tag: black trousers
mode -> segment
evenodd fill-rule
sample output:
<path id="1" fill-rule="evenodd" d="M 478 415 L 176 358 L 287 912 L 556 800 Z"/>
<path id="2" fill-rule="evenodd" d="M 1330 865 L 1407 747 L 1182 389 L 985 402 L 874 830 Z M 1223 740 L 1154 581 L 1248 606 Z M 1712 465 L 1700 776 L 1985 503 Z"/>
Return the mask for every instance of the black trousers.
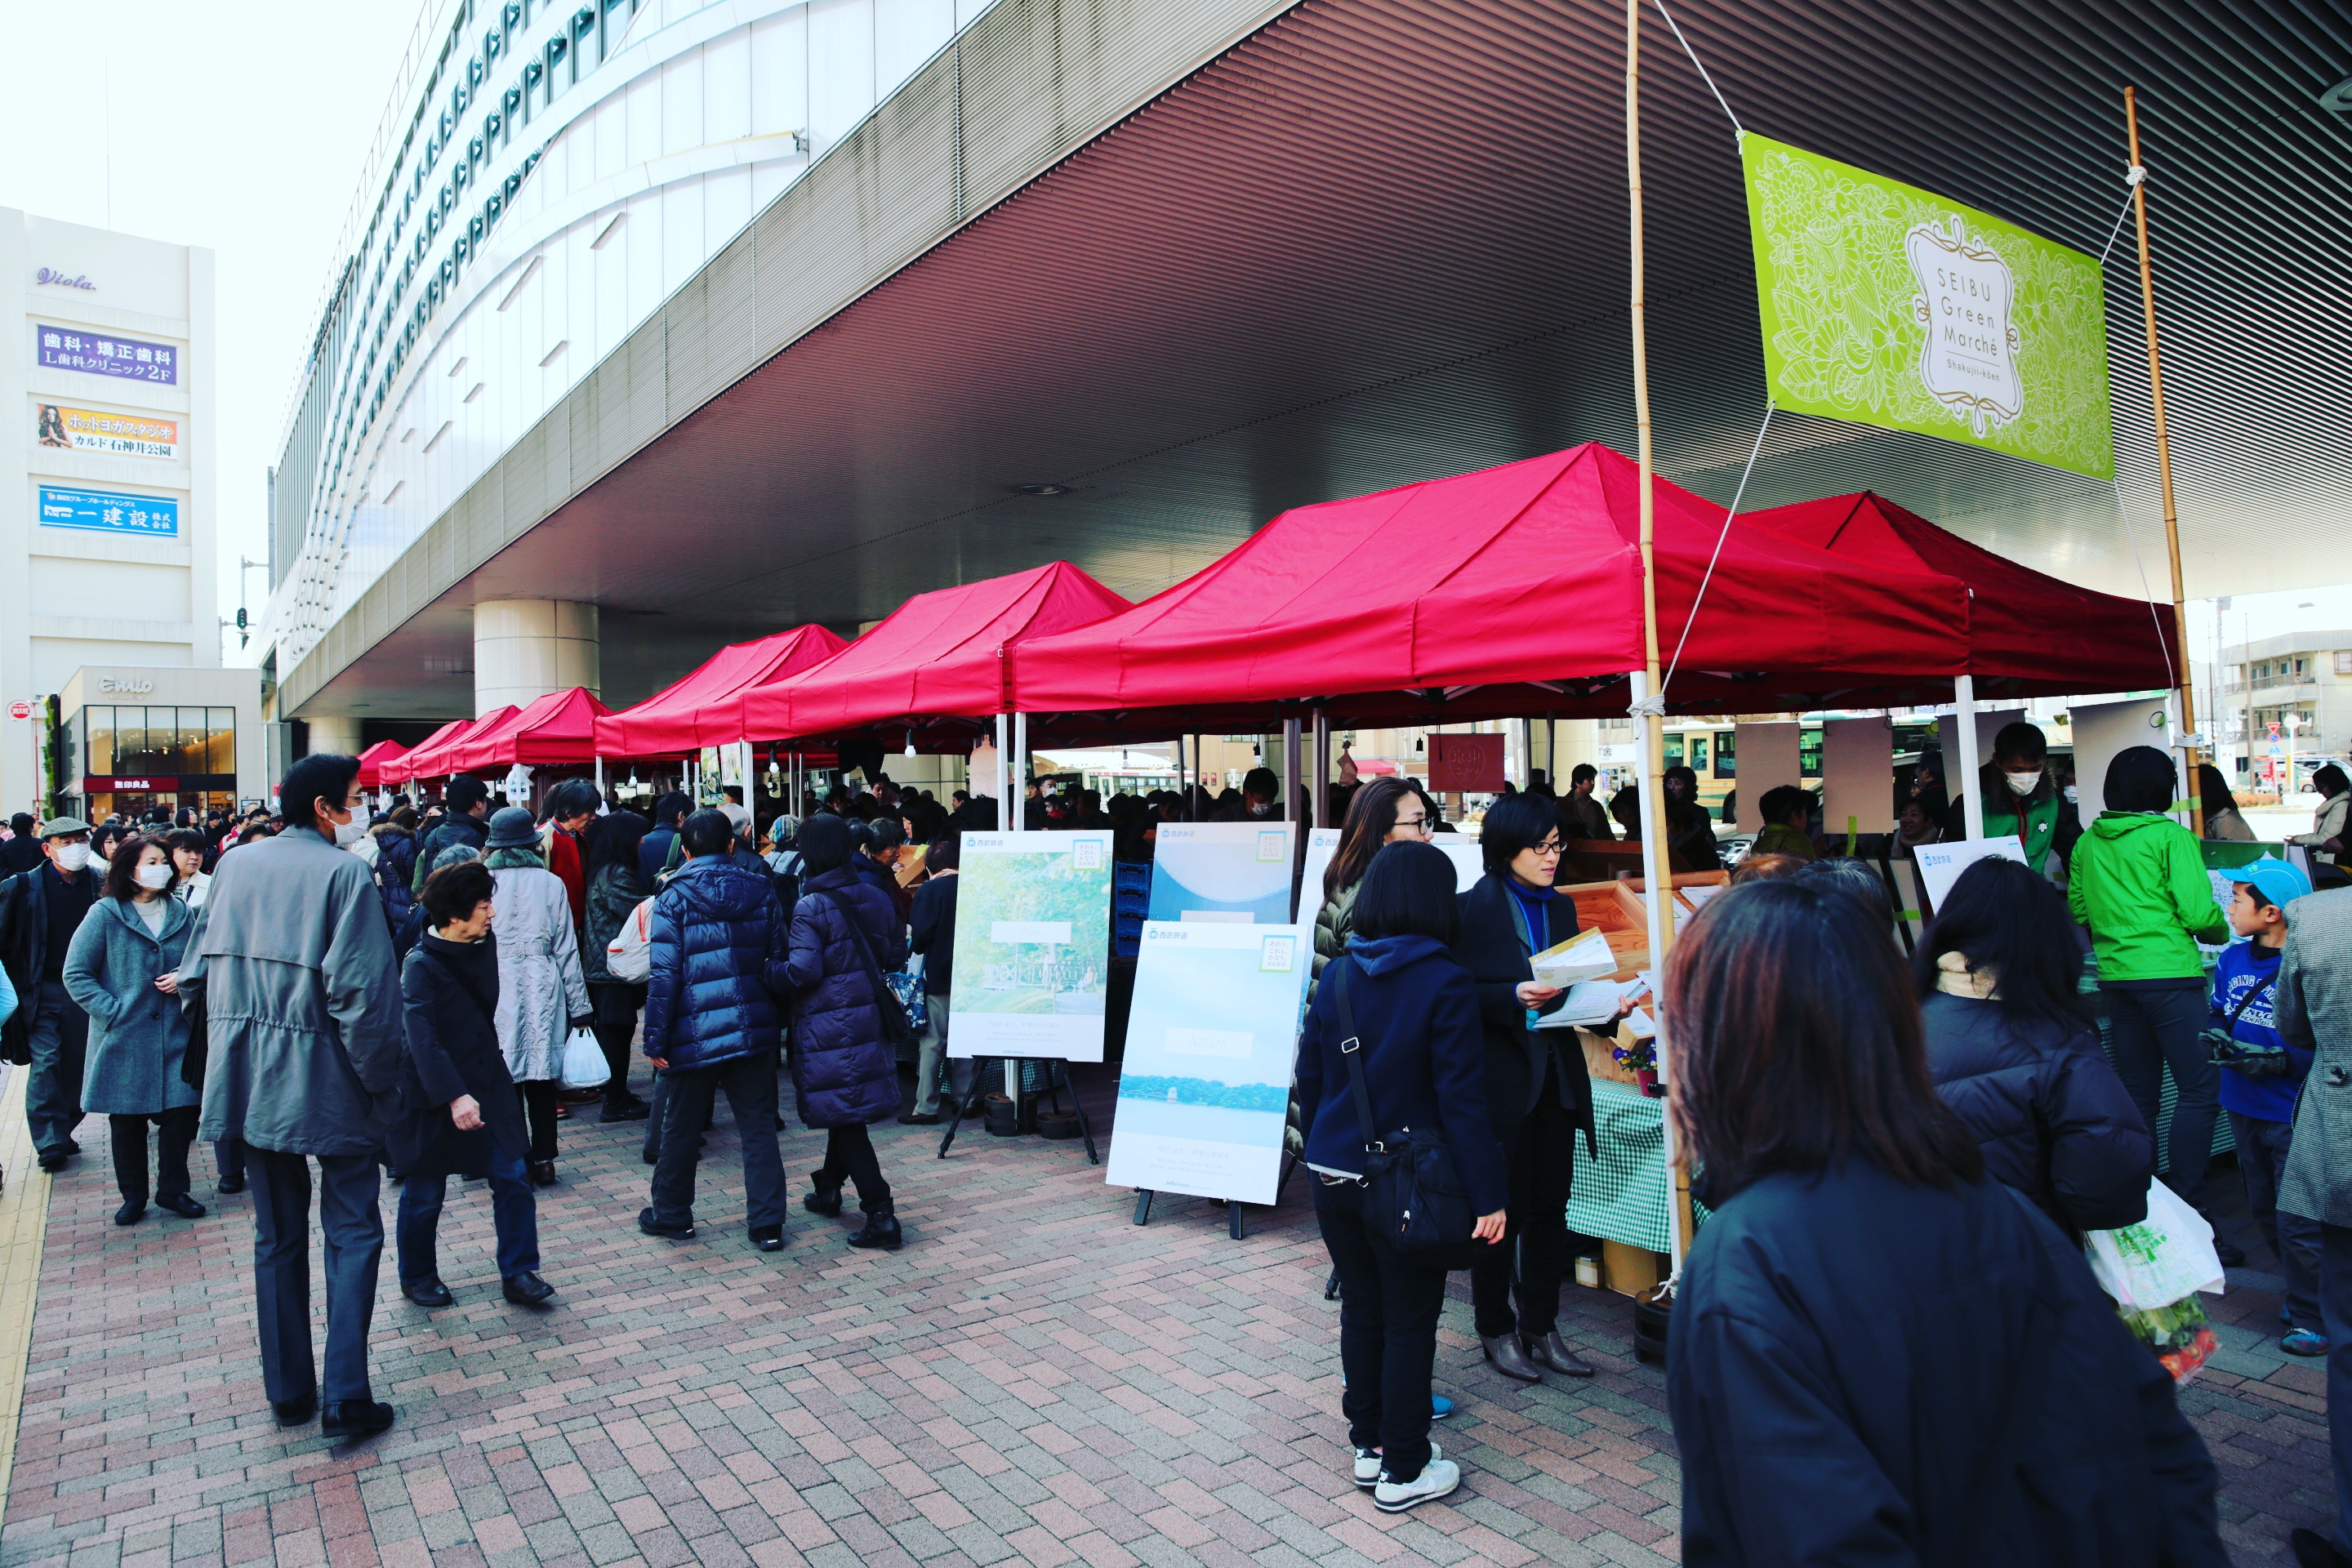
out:
<path id="1" fill-rule="evenodd" d="M 310 1333 L 310 1213 L 312 1184 L 310 1160 L 299 1154 L 249 1148 L 255 1221 L 254 1260 L 257 1330 L 266 1394 L 275 1404 L 316 1396 L 328 1403 L 372 1398 L 366 1355 L 383 1237 L 380 1203 L 381 1172 L 375 1155 L 318 1156 L 319 1212 L 325 1277 L 326 1335 L 322 1380 L 313 1355 Z"/>
<path id="2" fill-rule="evenodd" d="M 848 1182 L 855 1186 L 861 1208 L 870 1214 L 892 1203 L 892 1191 L 881 1173 L 866 1126 L 861 1124 L 827 1129 L 826 1157 L 818 1173 L 830 1182 Z"/>
<path id="3" fill-rule="evenodd" d="M 1406 1261 L 1366 1223 L 1363 1188 L 1353 1183 L 1329 1184 L 1315 1174 L 1313 1194 L 1319 1228 L 1339 1279 L 1340 1342 L 1344 1384 L 1342 1407 L 1355 1447 L 1381 1449 L 1387 1476 L 1400 1482 L 1417 1479 L 1430 1458 L 1431 1383 L 1437 1327 L 1444 1300 L 1445 1273 Z"/>
<path id="4" fill-rule="evenodd" d="M 709 1124 L 717 1093 L 726 1093 L 740 1141 L 747 1202 L 747 1224 L 753 1228 L 782 1225 L 786 1216 L 783 1170 L 776 1134 L 777 1052 L 768 1051 L 707 1068 L 665 1070 L 657 1080 L 656 1095 L 662 1134 L 650 1194 L 653 1212 L 666 1223 L 691 1223 L 700 1129 Z"/>
<path id="5" fill-rule="evenodd" d="M 646 986 L 616 982 L 591 982 L 590 986 L 593 1006 L 593 1031 L 603 1050 L 611 1074 L 604 1092 L 608 1104 L 624 1104 L 633 1098 L 628 1087 L 631 1049 L 639 1014 L 646 995 Z"/>
<path id="6" fill-rule="evenodd" d="M 231 1181 L 243 1182 L 247 1175 L 247 1147 L 239 1141 L 232 1139 L 216 1142 L 214 1145 L 217 1178 L 224 1182 Z"/>
<path id="7" fill-rule="evenodd" d="M 1574 1140 L 1580 1135 L 1573 1114 L 1559 1104 L 1557 1068 L 1549 1068 L 1536 1104 L 1525 1117 L 1514 1143 L 1507 1150 L 1509 1180 L 1505 1242 L 1478 1248 L 1471 1269 L 1475 1331 L 1484 1339 L 1515 1332 L 1535 1339 L 1552 1332 L 1557 1325 L 1562 1275 L 1569 1258 L 1565 1207 L 1571 1187 Z"/>
<path id="8" fill-rule="evenodd" d="M 143 1205 L 149 1201 L 148 1129 L 151 1122 L 159 1128 L 155 1195 L 159 1197 L 187 1197 L 191 1188 L 187 1156 L 194 1140 L 199 1120 L 199 1106 L 171 1109 L 153 1116 L 110 1115 L 111 1153 L 119 1190 L 127 1203 Z"/>
<path id="9" fill-rule="evenodd" d="M 551 1162 L 557 1157 L 557 1082 L 553 1080 L 529 1080 L 517 1084 L 517 1089 L 530 1125 L 529 1160 L 535 1163 Z"/>
<path id="10" fill-rule="evenodd" d="M 2201 1213 L 2205 1211 L 2204 1189 L 2219 1109 L 2220 1069 L 2207 1058 L 2200 1037 L 2210 1013 L 2202 984 L 2186 983 L 2168 988 L 2126 989 L 2103 984 L 2101 990 L 2108 1009 L 2116 1071 L 2152 1133 L 2158 1123 L 2162 1074 L 2169 1068 L 2178 1094 L 2164 1152 L 2164 1180 L 2172 1190 Z"/>

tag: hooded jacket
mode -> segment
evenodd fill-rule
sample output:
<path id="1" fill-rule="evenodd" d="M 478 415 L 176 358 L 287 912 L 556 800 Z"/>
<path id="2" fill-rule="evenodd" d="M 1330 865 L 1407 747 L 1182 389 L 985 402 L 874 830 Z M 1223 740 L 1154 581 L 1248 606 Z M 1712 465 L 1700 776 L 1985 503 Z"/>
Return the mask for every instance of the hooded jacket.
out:
<path id="1" fill-rule="evenodd" d="M 644 1054 L 667 1060 L 670 1071 L 704 1068 L 779 1047 L 782 1038 L 782 1015 L 772 987 L 785 953 L 785 915 L 766 876 L 740 866 L 727 856 L 692 858 L 679 868 L 656 900 L 650 924 L 649 973 L 644 1029 Z"/>
<path id="2" fill-rule="evenodd" d="M 2199 841 L 2170 817 L 2160 814 L 2105 811 L 2092 825 L 2073 854 L 2067 899 L 2072 917 L 2091 928 L 2101 984 L 2153 981 L 2202 984 L 2205 971 L 2195 939 L 2218 943 L 2228 940 L 2227 915 L 2216 900 Z"/>
<path id="3" fill-rule="evenodd" d="M 854 911 L 881 973 L 903 967 L 908 952 L 907 938 L 888 895 L 873 886 L 852 863 L 810 878 L 793 912 L 788 961 L 778 968 L 777 989 L 792 995 L 793 1028 L 793 1072 L 801 1118 L 811 1128 L 865 1125 L 897 1114 L 900 1102 L 895 1052 L 883 1033 L 878 998 L 853 938 L 845 910 Z"/>
<path id="4" fill-rule="evenodd" d="M 2150 1132 L 2088 1026 L 2038 1020 L 2021 1023 L 2005 1015 L 1999 1003 L 1936 992 L 1924 1000 L 1921 1012 L 1928 1065 L 1939 1095 L 1979 1141 L 1988 1174 L 2024 1194 L 2062 1228 L 2072 1233 L 2117 1228 L 2144 1220 L 2155 1152 Z"/>
<path id="5" fill-rule="evenodd" d="M 397 933 L 416 904 L 416 868 L 419 845 L 416 836 L 408 829 L 387 822 L 370 830 L 379 848 L 373 873 L 378 891 L 383 900 L 389 928 Z"/>
<path id="6" fill-rule="evenodd" d="M 411 893 L 421 898 L 424 881 L 428 878 L 441 851 L 460 845 L 481 850 L 487 845 L 487 819 L 466 814 L 456 814 L 446 816 L 425 836 L 418 847 L 412 873 Z"/>

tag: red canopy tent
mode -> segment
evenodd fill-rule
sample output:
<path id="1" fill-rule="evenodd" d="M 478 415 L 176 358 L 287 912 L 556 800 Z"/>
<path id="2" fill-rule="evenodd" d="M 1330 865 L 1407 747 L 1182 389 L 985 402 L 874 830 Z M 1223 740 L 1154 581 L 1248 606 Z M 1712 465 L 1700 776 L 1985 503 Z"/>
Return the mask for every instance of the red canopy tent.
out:
<path id="1" fill-rule="evenodd" d="M 511 705 L 504 705 L 468 721 L 458 721 L 454 729 L 446 727 L 399 761 L 403 777 L 412 780 L 443 777 L 466 771 L 457 761 L 459 749 L 474 739 L 489 733 L 520 711 Z"/>
<path id="2" fill-rule="evenodd" d="M 1007 661 L 1011 647 L 1027 638 L 1079 626 L 1129 608 L 1129 603 L 1067 562 L 1056 562 L 1036 569 L 918 595 L 834 657 L 797 675 L 742 692 L 729 739 L 767 740 L 835 734 L 902 723 L 912 729 L 940 718 L 975 720 L 1011 710 Z"/>
<path id="3" fill-rule="evenodd" d="M 1091 712 L 1129 726 L 1181 714 L 1197 729 L 1277 715 L 1299 701 L 1322 700 L 1332 718 L 1404 723 L 1492 715 L 1623 713 L 1625 675 L 1644 664 L 1636 465 L 1596 443 L 1556 454 L 1284 513 L 1221 560 L 1126 613 L 1007 650 L 1017 709 L 1031 712 Z M 1920 566 L 1857 562 L 1738 519 L 1725 533 L 1725 510 L 1661 479 L 1655 482 L 1654 551 L 1662 645 L 1669 658 L 1721 536 L 1722 550 L 1667 696 L 1673 710 L 1714 713 L 1926 702 L 1949 697 L 1951 678 L 1965 668 L 1969 608 L 1964 582 Z"/>
<path id="4" fill-rule="evenodd" d="M 1998 556 L 1871 492 L 1859 492 L 1746 514 L 1739 519 L 1870 568 L 1935 573 L 1962 580 L 1969 587 L 1969 665 L 1979 700 L 2171 688 L 2179 654 L 2169 608 L 2084 589 Z"/>
<path id="5" fill-rule="evenodd" d="M 387 785 L 403 784 L 421 776 L 434 776 L 420 772 L 416 765 L 418 761 L 448 742 L 476 723 L 477 720 L 453 720 L 437 729 L 416 746 L 401 754 L 378 763 L 381 781 Z"/>
<path id="6" fill-rule="evenodd" d="M 508 717 L 499 724 L 476 731 L 449 748 L 452 771 L 473 771 L 521 763 L 534 766 L 589 763 L 595 758 L 594 730 L 595 721 L 611 711 L 584 686 L 543 695 L 520 710 L 508 709 Z"/>
<path id="7" fill-rule="evenodd" d="M 385 778 L 382 769 L 404 756 L 408 749 L 394 741 L 383 740 L 366 747 L 357 757 L 360 768 L 356 783 L 362 788 L 377 788 L 391 781 Z"/>
<path id="8" fill-rule="evenodd" d="M 830 658 L 849 644 L 825 627 L 810 623 L 768 637 L 724 647 L 692 672 L 639 704 L 598 719 L 594 729 L 597 754 L 615 758 L 676 757 L 708 746 L 730 743 L 740 738 L 734 699 L 748 689 L 778 681 Z"/>

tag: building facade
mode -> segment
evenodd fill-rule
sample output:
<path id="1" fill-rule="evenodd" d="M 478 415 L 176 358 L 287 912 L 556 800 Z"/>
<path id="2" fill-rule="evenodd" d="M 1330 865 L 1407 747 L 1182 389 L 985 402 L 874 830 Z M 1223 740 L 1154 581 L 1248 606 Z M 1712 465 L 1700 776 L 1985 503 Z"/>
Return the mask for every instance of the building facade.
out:
<path id="1" fill-rule="evenodd" d="M 155 808 L 228 806 L 268 800 L 273 788 L 261 712 L 259 671 L 250 668 L 137 667 L 100 663 L 75 671 L 57 695 L 60 721 L 52 742 L 68 810 L 95 823 L 117 813 L 135 820 Z"/>
<path id="2" fill-rule="evenodd" d="M 217 670 L 222 659 L 216 598 L 214 494 L 214 259 L 211 252 L 0 209 L 0 271 L 16 289 L 0 313 L 0 406 L 10 423 L 0 437 L 0 798 L 10 811 L 31 809 L 47 790 L 78 791 L 80 774 L 44 770 L 60 755 L 49 726 L 50 699 L 108 678 L 104 671 Z"/>
<path id="3" fill-rule="evenodd" d="M 2309 762 L 2326 757 L 2343 762 L 2352 745 L 2352 629 L 2294 633 L 2222 647 L 2220 712 L 2215 724 L 2236 776 L 2244 777 L 2244 737 L 2252 735 L 2253 773 L 2263 776 L 2266 761 L 2283 763 L 2291 745 L 2299 774 L 2307 774 Z"/>

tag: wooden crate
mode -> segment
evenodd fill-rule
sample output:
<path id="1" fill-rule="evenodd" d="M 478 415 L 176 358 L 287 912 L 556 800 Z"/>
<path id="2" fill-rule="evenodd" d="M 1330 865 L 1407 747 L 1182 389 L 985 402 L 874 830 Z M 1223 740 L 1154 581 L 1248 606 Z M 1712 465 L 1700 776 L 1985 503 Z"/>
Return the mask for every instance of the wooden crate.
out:
<path id="1" fill-rule="evenodd" d="M 1606 1238 L 1602 1243 L 1603 1287 L 1617 1293 L 1633 1296 L 1652 1289 L 1666 1277 L 1667 1259 L 1664 1255 Z"/>

